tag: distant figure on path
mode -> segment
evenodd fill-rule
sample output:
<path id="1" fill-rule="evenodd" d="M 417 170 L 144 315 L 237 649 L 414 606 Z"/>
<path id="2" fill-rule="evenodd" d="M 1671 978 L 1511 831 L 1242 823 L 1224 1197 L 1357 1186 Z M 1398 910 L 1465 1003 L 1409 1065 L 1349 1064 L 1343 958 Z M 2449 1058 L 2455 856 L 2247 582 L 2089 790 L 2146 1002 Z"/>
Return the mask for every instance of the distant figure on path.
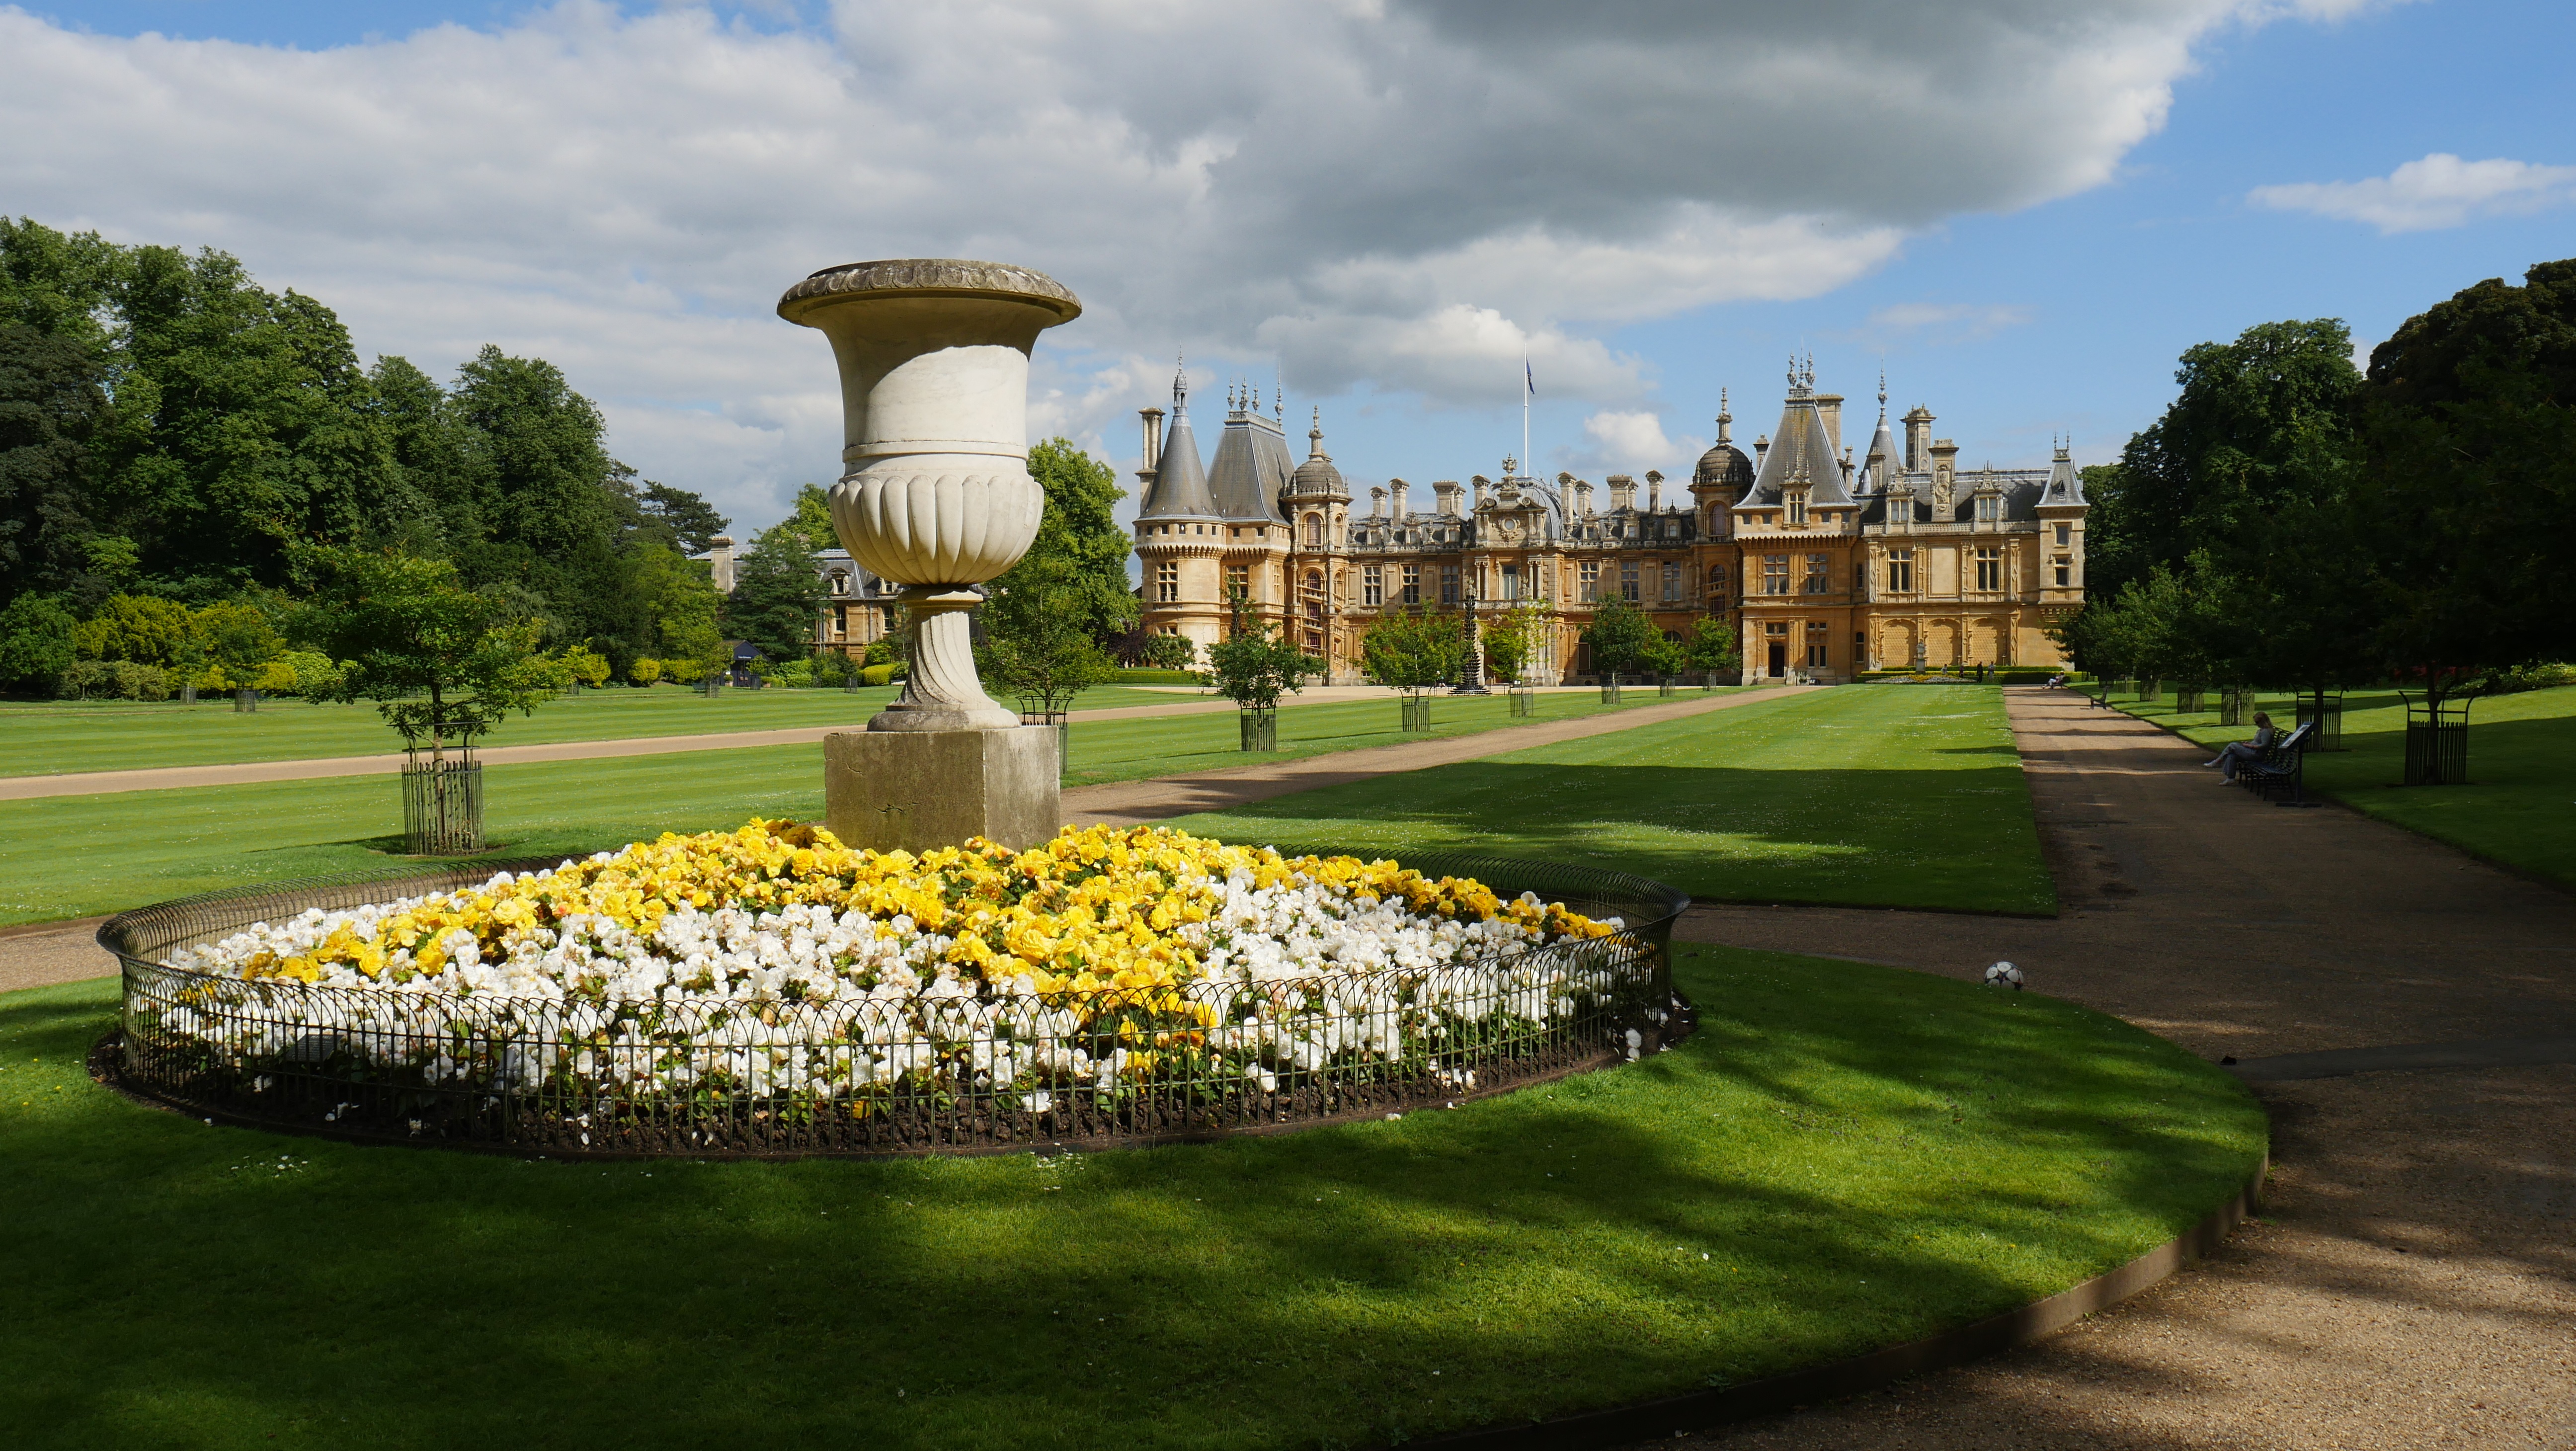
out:
<path id="1" fill-rule="evenodd" d="M 2203 763 L 2204 766 L 2221 767 L 2223 781 L 2231 783 L 2243 763 L 2258 760 L 2272 745 L 2278 734 L 2267 713 L 2257 712 L 2254 717 L 2256 733 L 2250 742 L 2232 742 L 2223 747 L 2218 757 Z"/>

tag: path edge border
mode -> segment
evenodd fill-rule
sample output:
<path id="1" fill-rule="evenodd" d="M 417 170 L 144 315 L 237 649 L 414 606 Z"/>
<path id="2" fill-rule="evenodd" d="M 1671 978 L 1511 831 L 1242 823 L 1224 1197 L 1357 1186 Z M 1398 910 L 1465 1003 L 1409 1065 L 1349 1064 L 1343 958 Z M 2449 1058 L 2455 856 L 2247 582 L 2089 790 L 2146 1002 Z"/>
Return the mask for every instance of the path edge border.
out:
<path id="1" fill-rule="evenodd" d="M 1449 1451 L 1560 1451 L 1627 1446 L 1859 1395 L 1926 1372 L 1958 1366 L 2044 1339 L 2080 1319 L 2124 1301 L 2213 1252 L 2258 1209 L 2271 1164 L 2267 1148 L 2247 1184 L 2180 1235 L 2104 1273 L 2034 1302 L 1916 1340 L 1852 1358 L 1751 1382 L 1533 1422 L 1430 1436 L 1409 1444 Z"/>

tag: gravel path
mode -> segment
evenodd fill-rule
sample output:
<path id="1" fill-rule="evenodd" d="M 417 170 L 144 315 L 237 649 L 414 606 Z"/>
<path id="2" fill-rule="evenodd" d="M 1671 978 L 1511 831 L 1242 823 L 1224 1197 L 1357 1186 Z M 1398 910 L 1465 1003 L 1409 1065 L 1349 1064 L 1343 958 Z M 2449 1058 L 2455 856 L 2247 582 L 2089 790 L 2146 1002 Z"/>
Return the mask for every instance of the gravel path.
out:
<path id="1" fill-rule="evenodd" d="M 1306 789 L 1439 765 L 1637 727 L 1791 694 L 1814 687 L 1783 687 L 1723 695 L 1683 697 L 1668 705 L 1642 706 L 1612 714 L 1336 753 L 1302 760 L 1194 773 L 1163 779 L 1079 787 L 1064 791 L 1064 814 L 1070 824 L 1130 824 L 1234 806 Z M 115 960 L 95 945 L 94 933 L 104 918 L 0 928 L 0 991 L 104 976 L 116 971 Z M 717 749 L 723 744 L 758 745 L 818 741 L 832 727 L 720 737 L 655 738 L 514 749 L 558 754 L 513 759 L 563 759 L 652 753 L 638 748 Z M 1223 700 L 1166 707 L 1133 707 L 1076 714 L 1082 719 L 1111 719 L 1236 708 Z M 1381 688 L 1331 687 L 1319 690 L 1358 692 L 1362 698 L 1386 700 Z M 486 762 L 503 759 L 500 749 L 484 752 Z M 288 767 L 332 764 L 328 762 L 272 763 Z"/>
<path id="2" fill-rule="evenodd" d="M 2142 722 L 2036 687 L 2006 692 L 2065 914 L 2055 922 L 1831 909 L 1695 908 L 1683 932 L 1696 940 L 1849 957 L 1972 978 L 1997 957 L 2021 964 L 2033 988 L 2123 1016 L 2208 1056 L 2236 1055 L 2273 1116 L 2275 1171 L 2263 1218 L 2203 1265 L 2039 1345 L 1856 1400 L 1653 1446 L 1788 1451 L 1792 1448 L 2223 1448 L 2576 1447 L 2576 1065 L 2576 900 L 2343 808 L 2280 810 L 2214 784 L 2194 747 Z M 2291 1058 L 2431 1043 L 2458 1050 Z M 2461 1066 L 2415 1071 L 2374 1065 L 2446 1059 Z"/>

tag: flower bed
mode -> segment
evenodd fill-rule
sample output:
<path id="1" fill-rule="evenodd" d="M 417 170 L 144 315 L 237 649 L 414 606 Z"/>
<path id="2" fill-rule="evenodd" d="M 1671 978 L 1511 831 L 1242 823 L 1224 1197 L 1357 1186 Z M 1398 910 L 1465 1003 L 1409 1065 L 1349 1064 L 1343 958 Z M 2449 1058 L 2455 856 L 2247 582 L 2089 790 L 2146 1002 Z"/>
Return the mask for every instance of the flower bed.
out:
<path id="1" fill-rule="evenodd" d="M 349 1133 L 596 1152 L 861 1152 L 1197 1134 L 1467 1096 L 1540 1074 L 1645 1051 L 1661 1039 L 1671 1005 L 1661 942 L 1679 894 L 1620 875 L 1505 863 L 1453 864 L 1293 858 L 1153 828 L 1070 830 L 1026 853 L 978 842 L 916 856 L 853 851 L 814 829 L 755 822 L 738 832 L 665 838 L 580 860 L 471 878 L 377 880 L 197 899 L 116 919 L 100 935 L 127 965 L 122 1080 L 136 1091 L 194 1108 Z"/>

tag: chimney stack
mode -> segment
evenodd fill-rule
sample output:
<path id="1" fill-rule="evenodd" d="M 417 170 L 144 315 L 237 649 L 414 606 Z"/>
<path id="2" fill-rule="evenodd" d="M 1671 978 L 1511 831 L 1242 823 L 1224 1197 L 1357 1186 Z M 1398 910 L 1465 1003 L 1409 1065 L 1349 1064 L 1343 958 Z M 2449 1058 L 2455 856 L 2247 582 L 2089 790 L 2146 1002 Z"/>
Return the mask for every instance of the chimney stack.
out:
<path id="1" fill-rule="evenodd" d="M 1606 482 L 1610 492 L 1612 510 L 1633 509 L 1635 500 L 1635 485 L 1632 477 L 1624 474 L 1609 475 Z"/>
<path id="2" fill-rule="evenodd" d="M 1930 469 L 1931 427 L 1936 417 L 1919 403 L 1904 418 L 1905 431 L 1906 471 L 1911 472 L 1924 472 Z"/>
<path id="3" fill-rule="evenodd" d="M 1592 493 L 1593 485 L 1588 481 L 1576 481 L 1573 486 L 1577 516 L 1581 518 L 1590 518 L 1593 514 Z"/>
<path id="4" fill-rule="evenodd" d="M 1165 413 L 1158 407 L 1149 407 L 1139 411 L 1143 437 L 1140 474 L 1153 475 L 1158 470 L 1162 439 L 1162 429 Z"/>
<path id="5" fill-rule="evenodd" d="M 1372 503 L 1371 518 L 1384 518 L 1386 511 L 1387 490 L 1382 486 L 1373 486 L 1370 491 Z"/>
<path id="6" fill-rule="evenodd" d="M 1843 450 L 1839 433 L 1841 408 L 1845 398 L 1840 394 L 1819 394 L 1815 400 L 1827 432 L 1832 452 L 1838 456 Z"/>
<path id="7" fill-rule="evenodd" d="M 1658 512 L 1662 509 L 1661 489 L 1663 478 L 1659 471 L 1649 470 L 1646 475 L 1648 486 L 1648 510 Z"/>
<path id="8" fill-rule="evenodd" d="M 1389 480 L 1389 488 L 1391 493 L 1395 520 L 1399 525 L 1405 522 L 1409 516 L 1409 509 L 1407 495 L 1410 487 L 1407 482 L 1399 478 Z"/>
<path id="9" fill-rule="evenodd" d="M 719 593 L 730 595 L 734 589 L 736 577 L 735 560 L 735 541 L 730 535 L 716 535 L 710 541 L 710 581 Z"/>

